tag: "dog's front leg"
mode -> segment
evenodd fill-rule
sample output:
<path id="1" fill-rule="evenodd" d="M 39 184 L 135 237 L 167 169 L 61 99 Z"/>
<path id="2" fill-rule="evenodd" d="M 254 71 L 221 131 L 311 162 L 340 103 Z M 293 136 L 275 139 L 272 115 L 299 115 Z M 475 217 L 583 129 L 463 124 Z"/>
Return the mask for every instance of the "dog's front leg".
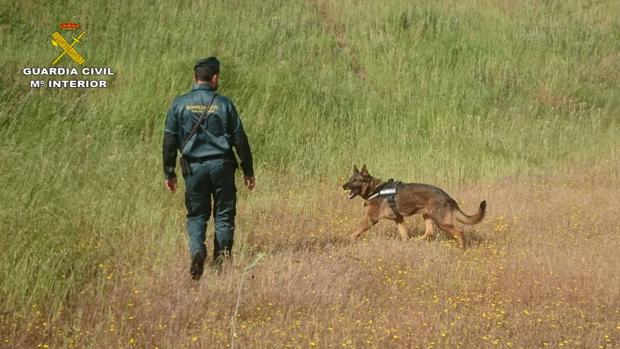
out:
<path id="1" fill-rule="evenodd" d="M 377 221 L 372 219 L 368 216 L 364 216 L 357 230 L 350 236 L 351 240 L 354 240 L 358 238 L 361 234 L 365 232 L 377 223 Z"/>
<path id="2" fill-rule="evenodd" d="M 402 240 L 404 241 L 408 240 L 408 234 L 406 228 L 404 224 L 404 220 L 401 216 L 401 218 L 397 218 L 395 221 L 397 225 L 398 229 L 400 235 Z"/>

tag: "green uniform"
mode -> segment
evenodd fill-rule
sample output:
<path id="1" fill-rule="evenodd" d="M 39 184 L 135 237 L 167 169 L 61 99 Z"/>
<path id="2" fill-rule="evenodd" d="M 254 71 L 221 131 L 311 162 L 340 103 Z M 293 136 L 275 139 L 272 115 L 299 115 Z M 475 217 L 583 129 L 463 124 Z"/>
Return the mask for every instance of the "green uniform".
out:
<path id="1" fill-rule="evenodd" d="M 234 173 L 238 165 L 233 150 L 234 147 L 241 161 L 241 167 L 245 176 L 253 177 L 253 162 L 250 147 L 239 116 L 231 100 L 215 93 L 209 84 L 194 84 L 190 92 L 176 98 L 169 109 L 165 123 L 163 149 L 163 166 L 166 179 L 175 177 L 175 170 L 177 151 L 187 160 L 192 174 L 184 174 L 186 186 L 185 201 L 187 212 L 187 229 L 190 253 L 192 257 L 200 253 L 206 256 L 205 237 L 207 222 L 212 211 L 215 223 L 214 258 L 231 250 L 233 245 L 236 208 L 236 193 Z M 212 103 L 195 134 L 185 142 L 192 129 L 212 100 Z"/>

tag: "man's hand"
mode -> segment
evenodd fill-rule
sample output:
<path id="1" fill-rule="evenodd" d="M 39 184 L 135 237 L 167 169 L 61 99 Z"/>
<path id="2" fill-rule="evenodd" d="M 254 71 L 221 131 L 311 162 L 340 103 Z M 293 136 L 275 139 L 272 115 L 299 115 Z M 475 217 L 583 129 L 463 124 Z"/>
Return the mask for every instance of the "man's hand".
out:
<path id="1" fill-rule="evenodd" d="M 255 177 L 251 176 L 252 177 L 244 176 L 244 183 L 249 190 L 251 190 L 255 188 L 256 182 Z"/>
<path id="2" fill-rule="evenodd" d="M 177 179 L 178 178 L 174 177 L 173 178 L 165 180 L 165 186 L 167 190 L 173 193 L 175 193 L 177 188 Z"/>

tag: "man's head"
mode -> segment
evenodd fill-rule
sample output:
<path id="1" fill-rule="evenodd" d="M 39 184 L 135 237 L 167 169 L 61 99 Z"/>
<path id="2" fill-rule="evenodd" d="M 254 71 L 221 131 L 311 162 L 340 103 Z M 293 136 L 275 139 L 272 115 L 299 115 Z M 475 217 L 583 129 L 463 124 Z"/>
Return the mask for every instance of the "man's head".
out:
<path id="1" fill-rule="evenodd" d="M 219 72 L 220 64 L 219 60 L 215 57 L 210 57 L 205 59 L 201 59 L 197 61 L 194 67 L 194 79 L 196 83 L 209 83 L 215 91 L 217 90 L 219 82 Z"/>

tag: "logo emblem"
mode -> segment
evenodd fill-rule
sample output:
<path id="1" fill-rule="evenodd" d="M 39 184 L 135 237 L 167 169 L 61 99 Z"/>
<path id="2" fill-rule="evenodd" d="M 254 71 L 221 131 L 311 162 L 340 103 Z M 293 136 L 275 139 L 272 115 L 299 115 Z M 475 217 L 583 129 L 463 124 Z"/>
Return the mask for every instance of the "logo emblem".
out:
<path id="1" fill-rule="evenodd" d="M 86 61 L 77 51 L 74 46 L 79 43 L 82 38 L 85 34 L 85 32 L 81 32 L 77 37 L 73 37 L 73 41 L 70 45 L 67 41 L 59 32 L 54 32 L 52 35 L 52 40 L 51 42 L 53 46 L 60 47 L 63 51 L 52 63 L 53 66 L 62 58 L 67 55 L 76 63 L 81 65 Z M 72 31 L 77 29 L 81 26 L 76 23 L 61 23 L 60 28 L 64 30 L 70 30 Z"/>

